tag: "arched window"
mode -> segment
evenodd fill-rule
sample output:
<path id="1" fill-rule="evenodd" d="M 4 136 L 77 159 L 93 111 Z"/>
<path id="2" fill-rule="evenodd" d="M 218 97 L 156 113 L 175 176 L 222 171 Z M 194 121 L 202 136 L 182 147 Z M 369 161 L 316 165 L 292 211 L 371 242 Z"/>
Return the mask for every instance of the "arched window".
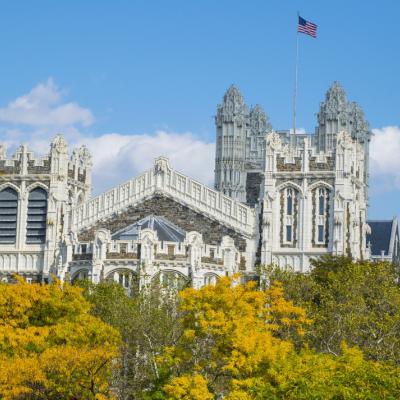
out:
<path id="1" fill-rule="evenodd" d="M 329 205 L 330 193 L 329 189 L 324 187 L 321 187 L 313 189 L 312 194 L 313 209 L 312 216 L 312 243 L 313 247 L 328 247 L 329 219 Z"/>
<path id="2" fill-rule="evenodd" d="M 298 206 L 299 199 L 298 192 L 295 188 L 291 187 L 287 187 L 281 191 L 280 195 L 281 197 L 280 202 L 281 206 L 280 213 L 281 220 L 280 237 L 281 247 L 297 247 L 298 219 L 298 214 L 299 204 Z"/>
<path id="3" fill-rule="evenodd" d="M 26 243 L 31 244 L 41 244 L 45 243 L 46 231 L 47 203 L 47 192 L 41 188 L 37 188 L 32 190 L 29 194 L 28 201 L 27 224 L 27 230 Z"/>
<path id="4" fill-rule="evenodd" d="M 206 274 L 204 277 L 204 285 L 215 285 L 217 282 L 217 275 L 213 274 Z"/>
<path id="5" fill-rule="evenodd" d="M 0 243 L 5 244 L 15 244 L 16 240 L 17 214 L 18 202 L 18 194 L 14 189 L 10 188 L 6 188 L 0 192 Z"/>
<path id="6" fill-rule="evenodd" d="M 163 287 L 170 290 L 179 290 L 183 289 L 186 285 L 187 281 L 184 276 L 179 273 L 174 271 L 164 270 L 159 273 L 155 278 L 153 278 L 154 283 L 159 284 Z"/>

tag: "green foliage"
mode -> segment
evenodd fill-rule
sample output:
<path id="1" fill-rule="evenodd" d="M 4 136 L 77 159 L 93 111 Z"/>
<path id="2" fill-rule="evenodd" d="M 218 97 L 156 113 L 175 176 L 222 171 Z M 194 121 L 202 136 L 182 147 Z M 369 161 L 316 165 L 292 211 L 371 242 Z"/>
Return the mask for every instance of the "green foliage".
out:
<path id="1" fill-rule="evenodd" d="M 267 369 L 262 377 L 234 383 L 234 390 L 228 400 L 235 399 L 235 393 L 247 393 L 248 399 L 261 400 L 276 400 L 280 399 L 291 400 L 313 400 L 346 399 L 350 400 L 359 399 L 396 399 L 400 397 L 400 382 L 399 375 L 400 369 L 387 364 L 368 361 L 364 359 L 361 351 L 342 346 L 342 355 L 337 357 L 332 355 L 320 354 L 305 349 L 298 353 L 292 353 L 289 357 L 280 360 L 271 368 Z"/>
<path id="2" fill-rule="evenodd" d="M 341 353 L 341 344 L 344 340 L 349 346 L 358 346 L 363 352 L 367 359 L 382 361 L 389 361 L 400 362 L 400 291 L 397 273 L 393 265 L 386 263 L 352 263 L 349 258 L 327 256 L 313 262 L 313 268 L 309 274 L 300 274 L 271 267 L 263 269 L 269 281 L 280 280 L 285 288 L 285 296 L 296 304 L 305 308 L 309 317 L 313 320 L 313 324 L 308 327 L 305 339 L 309 345 L 319 351 L 337 355 Z"/>
<path id="3" fill-rule="evenodd" d="M 178 299 L 175 292 L 154 284 L 146 288 L 132 297 L 127 296 L 124 289 L 116 283 L 106 281 L 96 285 L 85 282 L 78 283 L 85 288 L 84 295 L 93 305 L 92 313 L 120 331 L 124 345 L 121 349 L 121 369 L 115 374 L 114 385 L 118 393 L 119 398 L 144 398 L 149 392 L 156 398 L 154 389 L 160 386 L 160 382 L 164 382 L 163 371 L 159 364 L 158 359 L 164 348 L 173 344 L 181 333 L 181 329 L 177 312 L 177 305 Z"/>

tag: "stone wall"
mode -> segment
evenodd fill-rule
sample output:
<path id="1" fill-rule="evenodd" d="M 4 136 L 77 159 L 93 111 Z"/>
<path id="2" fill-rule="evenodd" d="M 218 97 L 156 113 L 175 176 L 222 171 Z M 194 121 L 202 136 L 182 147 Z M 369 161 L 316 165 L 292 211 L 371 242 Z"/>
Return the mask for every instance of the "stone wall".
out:
<path id="1" fill-rule="evenodd" d="M 249 172 L 247 173 L 246 182 L 246 201 L 247 205 L 252 206 L 253 206 L 258 203 L 258 200 L 260 196 L 260 190 L 263 177 L 261 173 Z"/>
<path id="2" fill-rule="evenodd" d="M 93 226 L 88 229 L 80 231 L 78 235 L 79 241 L 87 242 L 93 240 L 95 231 L 101 228 L 108 229 L 113 233 L 123 228 L 132 224 L 149 215 L 157 215 L 165 218 L 174 224 L 187 232 L 192 231 L 196 231 L 202 234 L 204 243 L 214 245 L 219 245 L 223 236 L 227 235 L 233 238 L 235 242 L 235 246 L 242 252 L 246 250 L 246 241 L 241 235 L 232 229 L 195 211 L 164 196 L 157 195 L 134 207 L 129 207 L 121 213 L 117 215 L 113 215 L 106 219 L 99 221 Z"/>
<path id="3" fill-rule="evenodd" d="M 332 157 L 327 157 L 327 159 L 325 163 L 321 163 L 316 161 L 316 157 L 310 157 L 309 163 L 309 167 L 310 171 L 334 171 L 335 169 L 335 159 Z"/>
<path id="4" fill-rule="evenodd" d="M 278 155 L 277 160 L 277 171 L 282 172 L 296 172 L 301 171 L 302 166 L 302 162 L 301 157 L 294 157 L 294 163 L 286 163 L 284 157 L 279 157 Z"/>

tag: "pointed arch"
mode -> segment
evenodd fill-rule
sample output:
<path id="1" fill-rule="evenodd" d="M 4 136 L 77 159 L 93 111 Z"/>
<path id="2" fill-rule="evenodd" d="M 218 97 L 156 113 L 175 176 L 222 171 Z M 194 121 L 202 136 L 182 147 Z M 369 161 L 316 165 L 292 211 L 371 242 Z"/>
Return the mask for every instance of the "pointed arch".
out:
<path id="1" fill-rule="evenodd" d="M 19 192 L 13 188 L 14 185 L 6 185 L 8 186 L 2 185 L 3 187 L 0 192 L 0 244 L 16 244 L 17 221 L 18 209 L 18 204 Z"/>
<path id="2" fill-rule="evenodd" d="M 18 196 L 20 196 L 21 192 L 20 188 L 16 185 L 10 182 L 8 182 L 0 185 L 0 192 L 7 188 L 11 188 L 18 193 Z"/>
<path id="3" fill-rule="evenodd" d="M 32 188 L 29 192 L 28 199 L 27 219 L 26 240 L 26 244 L 44 244 L 46 237 L 47 206 L 48 200 L 48 191 L 40 185 L 38 186 L 32 186 Z"/>
<path id="4" fill-rule="evenodd" d="M 320 187 L 324 187 L 330 190 L 331 191 L 333 191 L 333 186 L 324 181 L 320 180 L 320 181 L 315 182 L 310 185 L 309 184 L 308 191 L 310 192 L 314 189 Z"/>
<path id="5" fill-rule="evenodd" d="M 26 188 L 26 192 L 28 193 L 37 188 L 42 188 L 44 190 L 48 193 L 49 191 L 49 187 L 41 182 L 34 182 Z"/>
<path id="6" fill-rule="evenodd" d="M 276 187 L 276 190 L 280 192 L 280 191 L 289 187 L 291 187 L 295 189 L 300 195 L 303 199 L 304 197 L 303 189 L 297 184 L 291 181 L 288 181 L 281 184 Z"/>

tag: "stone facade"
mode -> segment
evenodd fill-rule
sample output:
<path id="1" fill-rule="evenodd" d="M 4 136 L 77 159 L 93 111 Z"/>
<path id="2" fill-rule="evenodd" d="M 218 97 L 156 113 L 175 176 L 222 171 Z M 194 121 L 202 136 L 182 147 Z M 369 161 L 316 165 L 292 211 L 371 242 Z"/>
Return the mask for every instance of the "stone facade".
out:
<path id="1" fill-rule="evenodd" d="M 51 144 L 49 155 L 37 159 L 24 145 L 20 146 L 11 158 L 7 158 L 4 146 L 0 145 L 0 274 L 1 280 L 8 281 L 13 280 L 13 274 L 17 273 L 32 281 L 47 281 L 51 274 L 57 274 L 56 260 L 59 253 L 61 239 L 67 232 L 70 209 L 79 202 L 90 197 L 91 185 L 90 179 L 91 173 L 91 157 L 85 147 L 75 150 L 72 157 L 68 157 L 67 144 L 62 136 L 57 136 Z M 84 181 L 78 182 L 77 177 L 68 178 L 68 170 L 75 168 L 88 177 Z M 15 209 L 11 208 L 11 202 L 6 198 L 7 194 L 16 197 Z M 43 196 L 40 200 L 34 196 Z M 15 229 L 10 228 L 15 224 Z"/>
<path id="2" fill-rule="evenodd" d="M 217 110 L 216 124 L 217 138 L 215 177 L 215 187 L 255 208 L 262 216 L 260 220 L 260 261 L 265 264 L 274 263 L 285 267 L 289 266 L 299 271 L 308 271 L 311 258 L 326 254 L 348 254 L 356 258 L 369 258 L 369 250 L 366 246 L 368 167 L 370 132 L 362 111 L 356 103 L 348 102 L 345 92 L 336 81 L 327 92 L 318 114 L 318 125 L 314 134 L 291 134 L 287 131 L 274 131 L 259 107 L 257 115 L 263 115 L 264 124 L 259 124 L 255 133 L 250 112 L 237 88 L 229 88 Z M 255 200 L 254 183 L 249 185 L 255 172 L 263 177 L 258 204 Z M 251 143 L 248 137 L 257 137 L 259 153 L 249 163 L 249 150 Z"/>
<path id="3" fill-rule="evenodd" d="M 359 105 L 349 102 L 340 84 L 334 83 L 321 104 L 315 134 L 291 134 L 287 131 L 274 131 L 261 107 L 248 108 L 235 85 L 229 88 L 217 110 L 216 129 L 215 190 L 208 187 L 174 170 L 164 156 L 157 159 L 151 169 L 91 199 L 91 156 L 85 147 L 73 150 L 69 157 L 67 145 L 62 136 L 57 136 L 51 144 L 49 155 L 37 159 L 22 145 L 10 159 L 6 157 L 5 148 L 0 145 L 0 279 L 11 281 L 15 272 L 32 281 L 47 281 L 53 273 L 63 280 L 88 278 L 95 282 L 105 279 L 115 279 L 131 292 L 155 280 L 168 284 L 190 284 L 197 287 L 214 282 L 219 277 L 241 271 L 245 279 L 253 279 L 257 263 L 273 263 L 300 271 L 308 271 L 311 258 L 327 254 L 347 254 L 356 259 L 370 259 L 370 248 L 365 241 L 370 228 L 367 223 L 368 156 L 370 133 Z M 159 224 L 141 229 L 144 220 L 157 220 Z M 135 233 L 135 237 L 119 236 L 121 231 Z M 169 229 L 175 229 L 175 234 L 165 236 Z"/>
<path id="4" fill-rule="evenodd" d="M 224 236 L 229 236 L 233 238 L 236 246 L 242 252 L 246 251 L 246 239 L 241 235 L 230 228 L 225 226 L 218 221 L 205 216 L 197 212 L 182 204 L 178 203 L 171 198 L 159 194 L 135 206 L 130 206 L 121 212 L 99 221 L 90 228 L 78 232 L 78 241 L 84 241 L 93 240 L 96 231 L 100 229 L 108 229 L 113 233 L 149 215 L 156 215 L 164 217 L 168 220 L 173 221 L 175 225 L 188 232 L 193 231 L 199 232 L 203 236 L 204 244 L 218 245 Z"/>

